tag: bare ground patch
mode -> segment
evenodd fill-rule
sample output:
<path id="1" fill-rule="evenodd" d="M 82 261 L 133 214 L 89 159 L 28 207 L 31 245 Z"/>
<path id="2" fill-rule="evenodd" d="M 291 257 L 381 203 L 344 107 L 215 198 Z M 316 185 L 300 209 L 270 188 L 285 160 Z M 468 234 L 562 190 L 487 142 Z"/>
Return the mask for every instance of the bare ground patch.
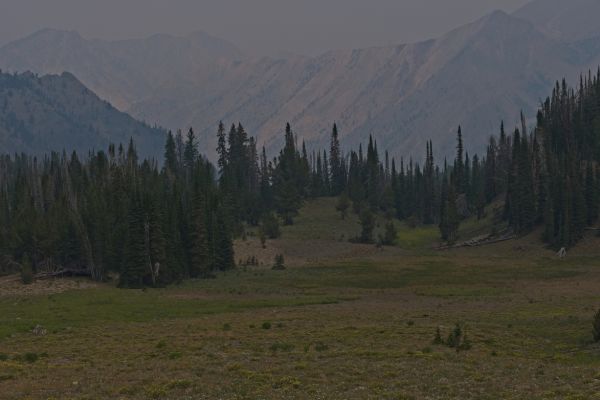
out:
<path id="1" fill-rule="evenodd" d="M 98 284 L 88 279 L 82 278 L 59 278 L 43 280 L 35 280 L 32 284 L 26 285 L 22 284 L 19 275 L 13 275 L 0 278 L 0 296 L 30 296 L 45 295 L 64 292 L 71 290 L 81 290 L 98 287 Z"/>

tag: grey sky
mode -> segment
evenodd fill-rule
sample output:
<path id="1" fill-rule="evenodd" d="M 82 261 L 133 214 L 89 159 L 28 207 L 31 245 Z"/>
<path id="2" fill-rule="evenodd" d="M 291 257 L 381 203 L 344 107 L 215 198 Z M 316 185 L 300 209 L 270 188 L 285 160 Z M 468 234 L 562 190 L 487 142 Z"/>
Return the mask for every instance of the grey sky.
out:
<path id="1" fill-rule="evenodd" d="M 305 54 L 315 54 L 329 49 L 354 48 L 412 42 L 438 36 L 453 28 L 473 20 L 495 9 L 501 9 L 511 13 L 529 0 L 0 0 L 0 45 L 30 34 L 42 28 L 78 30 L 84 37 L 114 39 L 140 37 L 156 33 L 184 34 L 198 29 L 231 41 L 248 52 L 262 54 L 286 51 Z"/>

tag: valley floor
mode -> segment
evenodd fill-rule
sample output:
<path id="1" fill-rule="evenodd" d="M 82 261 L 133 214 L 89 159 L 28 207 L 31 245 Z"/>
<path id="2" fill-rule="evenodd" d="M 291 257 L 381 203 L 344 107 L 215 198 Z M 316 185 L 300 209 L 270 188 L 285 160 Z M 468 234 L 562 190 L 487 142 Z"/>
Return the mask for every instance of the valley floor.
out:
<path id="1" fill-rule="evenodd" d="M 336 215 L 324 216 L 331 203 L 322 200 L 305 209 L 296 226 L 285 229 L 283 239 L 268 242 L 264 251 L 252 235 L 237 245 L 239 259 L 255 255 L 264 265 L 231 271 L 209 281 L 195 281 L 164 289 L 129 291 L 83 281 L 37 282 L 24 294 L 9 280 L 0 281 L 0 399 L 501 399 L 600 399 L 600 347 L 591 343 L 591 321 L 600 304 L 600 239 L 589 237 L 562 261 L 532 237 L 478 248 L 434 251 L 436 229 L 401 229 L 399 247 L 380 251 L 371 246 L 350 245 L 346 239 L 358 230 L 355 220 L 341 221 Z M 464 326 L 472 348 L 461 352 L 432 343 L 438 326 L 445 339 L 458 322 Z M 272 255 L 284 251 L 288 270 L 271 271 Z M 40 324 L 47 334 L 35 335 L 31 329 Z M 464 229 L 479 229 L 468 224 Z"/>

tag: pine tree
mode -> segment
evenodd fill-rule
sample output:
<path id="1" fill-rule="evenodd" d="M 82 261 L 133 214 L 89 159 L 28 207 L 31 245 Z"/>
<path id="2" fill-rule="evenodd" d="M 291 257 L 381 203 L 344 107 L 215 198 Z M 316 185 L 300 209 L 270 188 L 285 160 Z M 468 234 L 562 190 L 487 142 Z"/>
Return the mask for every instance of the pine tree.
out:
<path id="1" fill-rule="evenodd" d="M 219 123 L 217 135 L 217 149 L 218 161 L 219 175 L 222 185 L 225 178 L 227 163 L 228 154 L 225 133 L 225 126 L 221 120 Z"/>
<path id="2" fill-rule="evenodd" d="M 291 128 L 288 122 L 286 127 L 285 138 L 285 145 L 280 154 L 274 173 L 274 180 L 275 200 L 278 211 L 284 222 L 284 226 L 293 224 L 293 219 L 297 214 L 303 200 L 298 185 L 298 181 L 300 158 L 296 150 L 294 137 Z"/>
<path id="3" fill-rule="evenodd" d="M 195 197 L 194 202 L 191 239 L 189 251 L 190 257 L 190 275 L 194 278 L 205 278 L 211 276 L 209 255 L 208 230 L 206 212 L 206 201 L 202 195 L 199 194 Z"/>
<path id="4" fill-rule="evenodd" d="M 340 213 L 342 220 L 346 220 L 345 219 L 347 215 L 348 208 L 350 207 L 350 200 L 346 192 L 343 192 L 339 198 L 338 197 L 338 201 L 336 205 L 336 210 Z"/>
<path id="5" fill-rule="evenodd" d="M 371 210 L 367 208 L 362 210 L 360 215 L 361 233 L 359 239 L 361 243 L 373 243 L 373 231 L 375 227 L 375 217 Z"/>
<path id="6" fill-rule="evenodd" d="M 188 132 L 185 144 L 183 156 L 184 160 L 184 164 L 188 170 L 193 169 L 196 161 L 198 157 L 198 151 L 195 133 L 191 127 Z"/>
<path id="7" fill-rule="evenodd" d="M 169 171 L 174 174 L 178 171 L 178 164 L 176 152 L 176 145 L 175 140 L 173 134 L 169 130 L 165 147 L 165 167 Z"/>
<path id="8" fill-rule="evenodd" d="M 586 170 L 585 189 L 585 195 L 587 214 L 587 224 L 592 225 L 598 218 L 598 213 L 600 202 L 598 191 L 596 185 L 596 180 L 594 176 L 594 170 L 592 164 L 588 163 Z"/>
<path id="9" fill-rule="evenodd" d="M 453 185 L 448 185 L 444 179 L 442 194 L 442 208 L 440 214 L 440 224 L 439 226 L 442 239 L 450 243 L 454 243 L 456 239 L 460 222 L 456 206 L 456 193 Z"/>
<path id="10" fill-rule="evenodd" d="M 465 177 L 464 154 L 464 150 L 462 134 L 462 129 L 459 125 L 457 133 L 457 149 L 456 158 L 454 164 L 454 183 L 455 189 L 458 194 L 461 194 L 465 192 Z"/>
<path id="11" fill-rule="evenodd" d="M 146 248 L 148 263 L 148 271 L 151 277 L 153 286 L 159 282 L 163 281 L 160 276 L 161 273 L 168 276 L 172 273 L 168 270 L 168 266 L 166 260 L 166 245 L 165 236 L 163 230 L 163 219 L 155 205 L 151 202 L 149 206 L 148 217 L 145 224 L 146 244 L 147 248 Z"/>
<path id="12" fill-rule="evenodd" d="M 390 220 L 386 223 L 385 228 L 385 232 L 383 240 L 383 244 L 388 246 L 392 246 L 396 244 L 397 238 L 397 230 L 396 230 L 394 222 Z"/>
<path id="13" fill-rule="evenodd" d="M 330 154 L 329 158 L 331 177 L 331 195 L 336 196 L 340 194 L 345 186 L 345 182 L 343 180 L 342 164 L 342 160 L 339 141 L 337 125 L 335 123 L 332 130 L 331 139 Z"/>
<path id="14" fill-rule="evenodd" d="M 147 272 L 147 267 L 146 263 L 147 257 L 147 253 L 145 235 L 145 223 L 143 207 L 138 194 L 130 202 L 127 219 L 128 223 L 127 235 L 127 239 L 124 256 L 124 262 L 121 271 L 119 282 L 119 287 L 136 288 L 144 287 L 144 278 Z"/>
<path id="15" fill-rule="evenodd" d="M 217 212 L 217 220 L 215 236 L 216 247 L 215 262 L 216 267 L 221 270 L 228 270 L 234 268 L 235 264 L 234 257 L 233 243 L 226 219 L 221 208 Z"/>

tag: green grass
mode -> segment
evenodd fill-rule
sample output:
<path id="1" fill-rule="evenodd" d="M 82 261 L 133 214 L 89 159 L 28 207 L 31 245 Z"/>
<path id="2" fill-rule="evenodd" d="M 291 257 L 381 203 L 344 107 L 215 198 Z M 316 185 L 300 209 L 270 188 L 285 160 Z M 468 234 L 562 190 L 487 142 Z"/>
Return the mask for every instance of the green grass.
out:
<path id="1" fill-rule="evenodd" d="M 599 398 L 600 347 L 591 343 L 591 320 L 600 304 L 600 244 L 597 238 L 588 245 L 589 250 L 559 260 L 531 237 L 480 248 L 434 251 L 438 233 L 435 227 L 408 228 L 399 223 L 399 247 L 378 251 L 372 246 L 356 246 L 339 240 L 341 234 L 348 236 L 358 229 L 354 216 L 345 221 L 330 212 L 335 200 L 325 199 L 307 204 L 292 227 L 285 227 L 283 239 L 268 243 L 279 251 L 293 248 L 298 262 L 284 271 L 272 271 L 266 266 L 219 274 L 215 280 L 191 281 L 165 289 L 120 290 L 108 285 L 53 294 L 0 295 L 0 397 L 10 399 L 197 399 L 210 398 L 235 399 L 316 399 L 418 399 L 422 398 L 509 399 Z M 459 322 L 464 328 L 473 348 L 459 353 L 445 346 L 432 344 L 437 328 L 445 340 Z M 489 229 L 490 220 L 471 220 L 461 228 L 461 235 L 479 234 Z M 315 250 L 315 239 L 324 243 L 333 258 L 307 261 Z M 47 336 L 34 336 L 30 331 L 38 323 L 48 330 Z M 335 260 L 336 252 L 356 255 Z"/>
<path id="2" fill-rule="evenodd" d="M 406 224 L 402 223 L 398 233 L 398 245 L 399 247 L 413 250 L 418 249 L 422 251 L 431 247 L 439 240 L 439 231 L 437 227 L 433 226 L 421 226 L 414 228 L 409 228 Z"/>
<path id="3" fill-rule="evenodd" d="M 307 240 L 312 240 L 316 239 L 321 240 L 346 241 L 360 233 L 360 225 L 357 216 L 350 211 L 346 219 L 342 219 L 339 213 L 335 211 L 337 199 L 331 198 L 321 198 L 314 200 L 310 200 L 301 211 L 294 221 L 294 225 L 284 228 L 284 236 L 286 239 Z"/>
<path id="4" fill-rule="evenodd" d="M 224 298 L 206 300 L 180 299 L 173 297 L 178 289 L 158 290 L 125 290 L 103 287 L 104 288 L 86 290 L 85 296 L 79 291 L 29 298 L 0 298 L 0 339 L 13 334 L 28 332 L 35 326 L 39 324 L 52 332 L 56 332 L 69 328 L 123 322 L 143 322 L 192 318 L 207 314 L 218 314 L 244 311 L 261 308 L 287 307 L 334 303 L 339 300 L 334 297 L 306 295 L 246 299 L 237 295 L 229 299 Z"/>

